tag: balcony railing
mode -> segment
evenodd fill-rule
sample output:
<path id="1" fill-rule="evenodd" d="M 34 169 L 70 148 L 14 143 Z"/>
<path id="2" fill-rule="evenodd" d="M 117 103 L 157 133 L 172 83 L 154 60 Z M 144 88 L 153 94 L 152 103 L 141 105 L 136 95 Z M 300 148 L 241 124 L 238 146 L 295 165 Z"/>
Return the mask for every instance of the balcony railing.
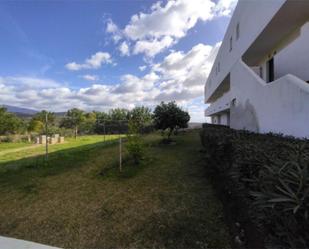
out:
<path id="1" fill-rule="evenodd" d="M 205 111 L 205 115 L 208 116 L 209 116 L 216 113 L 224 111 L 230 108 L 231 99 L 231 95 L 230 92 L 228 92 L 211 104 Z"/>

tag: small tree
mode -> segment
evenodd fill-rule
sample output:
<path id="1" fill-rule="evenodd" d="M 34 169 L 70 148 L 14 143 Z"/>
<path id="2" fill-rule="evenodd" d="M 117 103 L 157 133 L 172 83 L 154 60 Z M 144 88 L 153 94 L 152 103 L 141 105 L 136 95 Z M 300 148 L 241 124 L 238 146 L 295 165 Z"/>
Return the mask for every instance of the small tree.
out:
<path id="1" fill-rule="evenodd" d="M 56 120 L 55 114 L 53 112 L 49 112 L 45 110 L 43 110 L 35 114 L 35 116 L 31 119 L 34 120 L 39 121 L 43 123 L 45 126 L 46 124 L 46 114 L 47 116 L 47 121 L 48 125 L 53 125 L 55 122 L 55 118 Z"/>
<path id="2" fill-rule="evenodd" d="M 142 159 L 144 155 L 144 145 L 141 136 L 140 131 L 139 124 L 136 120 L 132 119 L 130 119 L 128 123 L 129 133 L 128 131 L 126 147 L 129 154 L 132 157 L 135 164 L 139 164 Z"/>
<path id="3" fill-rule="evenodd" d="M 43 125 L 43 129 L 46 135 L 47 136 L 52 134 L 50 127 L 54 125 L 55 123 L 56 118 L 55 113 L 46 111 L 47 110 L 43 110 L 40 112 L 36 113 L 34 117 L 32 118 L 33 122 L 35 121 L 39 122 L 37 123 L 38 125 L 40 121 Z"/>
<path id="4" fill-rule="evenodd" d="M 13 113 L 7 112 L 6 108 L 0 107 L 0 134 L 13 134 L 20 133 L 23 129 L 23 121 L 15 115 Z"/>
<path id="5" fill-rule="evenodd" d="M 151 125 L 152 121 L 152 116 L 151 109 L 147 107 L 141 106 L 140 107 L 136 107 L 129 112 L 129 115 L 131 123 L 134 123 L 134 125 L 139 132 L 142 132 L 143 128 L 147 126 Z"/>
<path id="6" fill-rule="evenodd" d="M 155 108 L 153 117 L 154 121 L 155 128 L 163 131 L 168 130 L 168 139 L 169 141 L 171 135 L 175 129 L 184 128 L 188 127 L 188 123 L 190 119 L 189 113 L 184 111 L 179 107 L 178 107 L 174 101 L 173 102 L 165 103 L 163 102 Z"/>
<path id="7" fill-rule="evenodd" d="M 79 128 L 79 130 L 85 134 L 93 134 L 95 129 L 95 126 L 97 118 L 97 113 L 93 111 L 93 112 L 86 113 L 84 116 L 84 119 Z"/>
<path id="8" fill-rule="evenodd" d="M 38 120 L 32 118 L 29 123 L 27 129 L 29 133 L 35 132 L 33 133 L 38 133 L 42 132 L 44 127 L 44 123 L 42 121 Z"/>
<path id="9" fill-rule="evenodd" d="M 68 110 L 66 114 L 61 123 L 61 126 L 64 127 L 69 128 L 73 128 L 74 130 L 74 135 L 75 139 L 77 138 L 79 127 L 85 119 L 85 116 L 84 111 L 81 110 L 76 108 L 75 108 Z"/>

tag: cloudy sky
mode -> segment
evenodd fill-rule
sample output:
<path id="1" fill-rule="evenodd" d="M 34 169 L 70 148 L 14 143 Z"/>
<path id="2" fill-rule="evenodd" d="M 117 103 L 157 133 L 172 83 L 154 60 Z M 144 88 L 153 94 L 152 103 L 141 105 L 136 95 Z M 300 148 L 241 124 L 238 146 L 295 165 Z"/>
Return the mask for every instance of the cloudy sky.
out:
<path id="1" fill-rule="evenodd" d="M 116 107 L 131 108 L 142 105 L 152 107 L 162 101 L 174 100 L 191 113 L 191 121 L 204 121 L 203 88 L 208 75 L 235 6 L 237 0 L 184 0 L 156 1 L 148 0 L 54 1 L 1 1 L 0 6 L 0 103 L 41 110 L 64 111 L 75 106 L 87 110 L 105 110 Z"/>

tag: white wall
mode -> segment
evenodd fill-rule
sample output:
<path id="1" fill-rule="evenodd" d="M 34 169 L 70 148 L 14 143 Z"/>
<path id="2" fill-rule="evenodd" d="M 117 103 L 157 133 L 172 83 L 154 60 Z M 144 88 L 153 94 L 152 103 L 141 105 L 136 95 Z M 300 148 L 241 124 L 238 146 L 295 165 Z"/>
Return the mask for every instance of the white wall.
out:
<path id="1" fill-rule="evenodd" d="M 211 116 L 213 114 L 224 111 L 230 108 L 230 104 L 231 100 L 230 92 L 227 92 L 213 103 L 209 106 L 208 107 L 205 111 L 205 115 L 207 116 Z"/>
<path id="2" fill-rule="evenodd" d="M 219 119 L 218 115 L 214 115 L 212 116 L 211 117 L 211 123 L 214 124 L 219 124 Z"/>
<path id="3" fill-rule="evenodd" d="M 275 65 L 275 78 L 281 77 L 289 73 L 294 75 L 306 81 L 309 81 L 309 22 L 307 22 L 301 29 L 300 37 L 299 37 L 285 48 L 281 51 L 274 57 Z"/>
<path id="4" fill-rule="evenodd" d="M 287 75 L 272 82 L 267 84 L 258 76 L 245 64 L 240 59 L 234 66 L 231 72 L 231 98 L 236 100 L 234 105 L 231 105 L 230 111 L 231 115 L 230 122 L 230 127 L 237 129 L 244 129 L 256 132 L 264 133 L 269 132 L 282 133 L 287 135 L 291 135 L 299 137 L 309 137 L 309 84 L 292 75 Z"/>
<path id="5" fill-rule="evenodd" d="M 219 124 L 229 126 L 229 114 L 226 112 L 225 112 L 221 114 L 221 123 Z"/>
<path id="6" fill-rule="evenodd" d="M 228 111 L 224 112 L 218 113 L 216 115 L 212 115 L 211 118 L 211 123 L 213 124 L 224 125 L 229 126 L 230 122 L 230 116 Z"/>
<path id="7" fill-rule="evenodd" d="M 274 0 L 261 2 L 260 0 L 253 1 L 243 0 L 239 0 L 238 4 L 235 10 L 226 33 L 222 44 L 215 61 L 205 86 L 205 101 L 208 101 L 209 98 L 228 74 L 235 63 L 241 58 L 244 53 L 256 39 L 273 17 L 287 0 Z M 240 38 L 236 41 L 236 29 L 237 23 L 239 23 L 240 31 Z M 233 38 L 233 48 L 231 52 L 229 50 L 229 43 L 231 35 Z M 220 60 L 220 72 L 216 76 L 215 67 Z"/>

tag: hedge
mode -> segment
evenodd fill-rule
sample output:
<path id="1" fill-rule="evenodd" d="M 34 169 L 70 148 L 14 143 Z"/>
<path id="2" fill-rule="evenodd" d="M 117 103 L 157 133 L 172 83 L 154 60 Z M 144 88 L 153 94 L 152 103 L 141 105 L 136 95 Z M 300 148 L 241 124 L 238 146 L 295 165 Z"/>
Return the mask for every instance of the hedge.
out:
<path id="1" fill-rule="evenodd" d="M 250 218 L 256 226 L 265 236 L 265 247 L 276 248 L 309 248 L 309 141 L 304 139 L 303 140 L 290 137 L 285 137 L 279 134 L 257 134 L 244 131 L 237 131 L 226 127 L 209 125 L 204 125 L 201 134 L 201 141 L 205 149 L 207 166 L 211 167 L 219 173 L 224 175 L 229 182 L 222 183 L 227 185 L 226 189 L 230 189 L 237 197 L 242 199 L 247 206 Z"/>

